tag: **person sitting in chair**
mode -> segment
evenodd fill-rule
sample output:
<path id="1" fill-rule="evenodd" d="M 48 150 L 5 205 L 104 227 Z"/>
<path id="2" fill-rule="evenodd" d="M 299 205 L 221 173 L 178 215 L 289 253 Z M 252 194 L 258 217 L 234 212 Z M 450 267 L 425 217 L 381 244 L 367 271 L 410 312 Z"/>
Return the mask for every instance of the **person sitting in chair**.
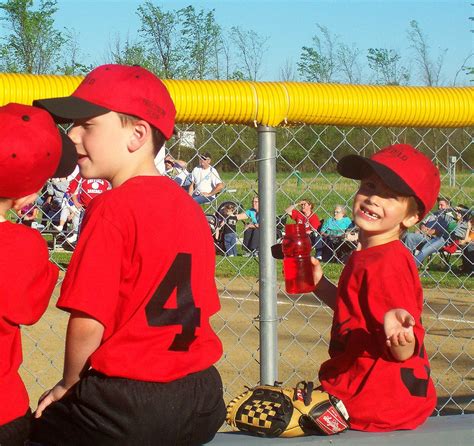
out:
<path id="1" fill-rule="evenodd" d="M 196 202 L 200 204 L 209 203 L 216 199 L 217 194 L 223 190 L 225 186 L 220 177 L 216 169 L 211 164 L 211 157 L 209 153 L 205 153 L 200 155 L 199 156 L 199 166 L 194 168 L 191 174 L 191 179 L 192 181 L 189 188 L 189 193 Z"/>

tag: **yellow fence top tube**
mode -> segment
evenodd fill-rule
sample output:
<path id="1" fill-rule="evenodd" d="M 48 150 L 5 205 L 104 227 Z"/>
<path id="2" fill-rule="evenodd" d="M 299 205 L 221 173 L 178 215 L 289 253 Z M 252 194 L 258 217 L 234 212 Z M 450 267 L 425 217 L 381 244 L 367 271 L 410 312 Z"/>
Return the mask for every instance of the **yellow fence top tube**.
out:
<path id="1" fill-rule="evenodd" d="M 276 126 L 286 124 L 325 124 L 330 125 L 416 127 L 461 127 L 474 125 L 474 87 L 417 87 L 383 86 L 286 82 L 209 81 L 189 80 L 164 80 L 176 105 L 178 123 L 219 123 Z M 79 76 L 33 75 L 0 73 L 0 105 L 15 102 L 30 104 L 34 99 L 69 96 L 83 78 Z"/>

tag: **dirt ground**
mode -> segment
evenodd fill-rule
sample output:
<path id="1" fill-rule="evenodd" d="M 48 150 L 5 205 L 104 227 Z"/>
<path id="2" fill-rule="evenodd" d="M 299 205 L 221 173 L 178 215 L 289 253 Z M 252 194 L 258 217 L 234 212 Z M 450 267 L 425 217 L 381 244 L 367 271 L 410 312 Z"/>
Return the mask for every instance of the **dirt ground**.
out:
<path id="1" fill-rule="evenodd" d="M 442 414 L 474 411 L 473 398 L 473 356 L 474 310 L 472 304 L 472 293 L 465 290 L 425 290 L 425 306 L 423 322 L 427 332 L 425 344 L 431 360 L 432 376 L 438 392 L 438 409 Z M 223 309 L 213 318 L 213 324 L 224 344 L 224 355 L 217 365 L 224 381 L 226 402 L 243 391 L 245 386 L 255 385 L 259 380 L 260 369 L 259 360 L 259 309 L 258 288 L 257 283 L 240 278 L 217 281 Z M 284 293 L 278 293 L 278 379 L 291 385 L 302 379 L 317 381 L 317 372 L 321 363 L 326 359 L 332 311 L 310 296 L 304 296 L 296 300 L 288 298 Z M 24 360 L 21 373 L 30 394 L 32 408 L 36 406 L 36 401 L 44 390 L 58 381 L 62 372 L 65 330 L 67 322 L 67 315 L 54 307 L 60 290 L 58 286 L 44 318 L 33 327 L 23 327 L 23 340 Z"/>

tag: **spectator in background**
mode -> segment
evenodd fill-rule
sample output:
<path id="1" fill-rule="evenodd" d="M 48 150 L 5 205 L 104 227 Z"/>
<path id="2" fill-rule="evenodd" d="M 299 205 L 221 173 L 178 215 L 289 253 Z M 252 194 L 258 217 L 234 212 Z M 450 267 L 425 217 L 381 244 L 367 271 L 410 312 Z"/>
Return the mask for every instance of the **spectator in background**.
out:
<path id="1" fill-rule="evenodd" d="M 250 219 L 249 223 L 246 223 L 243 236 L 243 245 L 245 250 L 247 251 L 243 256 L 249 257 L 254 256 L 258 256 L 259 248 L 259 198 L 257 195 L 253 197 L 252 203 L 252 207 L 244 212 L 239 214 L 240 220 Z"/>
<path id="2" fill-rule="evenodd" d="M 304 199 L 295 205 L 290 205 L 285 211 L 296 223 L 300 224 L 304 224 L 306 229 L 306 233 L 310 236 L 312 246 L 315 246 L 318 240 L 319 235 L 318 231 L 321 225 L 320 220 L 317 215 L 314 211 L 314 206 L 313 202 L 307 199 Z M 300 206 L 300 210 L 296 210 L 296 206 Z"/>
<path id="3" fill-rule="evenodd" d="M 448 198 L 438 197 L 438 210 L 426 218 L 422 223 L 418 232 L 405 234 L 403 241 L 407 247 L 414 255 L 418 267 L 421 266 L 425 258 L 438 251 L 447 243 L 450 237 L 450 225 L 455 222 L 450 206 L 450 202 Z"/>
<path id="4" fill-rule="evenodd" d="M 459 246 L 462 250 L 462 273 L 470 275 L 474 273 L 474 210 L 472 210 L 466 215 L 468 215 L 466 231 L 465 230 L 464 238 L 459 240 L 458 243 Z"/>
<path id="5" fill-rule="evenodd" d="M 165 170 L 165 175 L 172 179 L 183 188 L 188 192 L 191 184 L 191 176 L 187 169 L 187 163 L 182 160 L 178 160 L 174 159 L 171 155 L 167 155 L 164 160 Z"/>
<path id="6" fill-rule="evenodd" d="M 35 223 L 38 216 L 38 209 L 35 203 L 29 203 L 21 208 L 21 209 L 17 211 L 17 214 L 20 219 L 20 222 L 25 225 L 36 229 L 37 225 L 32 224 Z"/>
<path id="7" fill-rule="evenodd" d="M 98 179 L 84 179 L 78 172 L 74 179 L 71 181 L 67 192 L 71 198 L 77 211 L 72 218 L 73 232 L 66 240 L 70 243 L 75 243 L 78 237 L 80 226 L 85 210 L 93 198 L 102 193 L 112 188 L 108 180 Z"/>
<path id="8" fill-rule="evenodd" d="M 236 227 L 237 221 L 241 220 L 244 218 L 241 213 L 237 215 L 237 209 L 235 205 L 231 204 L 228 204 L 223 207 L 222 211 L 223 219 L 220 225 L 216 231 L 216 238 L 220 238 L 219 237 L 220 232 L 222 232 L 224 243 L 225 252 L 225 256 L 233 257 L 238 255 L 237 252 L 237 238 Z"/>
<path id="9" fill-rule="evenodd" d="M 60 214 L 62 209 L 64 195 L 67 190 L 69 183 L 71 178 L 54 178 L 49 180 L 46 184 L 46 198 L 42 206 L 42 212 L 47 216 L 48 221 L 56 224 L 60 218 Z"/>
<path id="10" fill-rule="evenodd" d="M 320 230 L 321 237 L 316 242 L 316 258 L 322 258 L 324 247 L 327 246 L 331 253 L 337 250 L 344 240 L 346 230 L 353 225 L 352 220 L 346 216 L 346 211 L 345 206 L 340 204 L 335 206 L 334 212 L 334 216 L 324 220 Z"/>
<path id="11" fill-rule="evenodd" d="M 209 153 L 206 153 L 199 155 L 199 166 L 194 168 L 191 174 L 191 183 L 189 189 L 189 193 L 196 202 L 200 204 L 209 203 L 216 199 L 217 194 L 223 190 L 225 186 L 220 177 L 216 169 L 211 164 L 211 157 Z"/>

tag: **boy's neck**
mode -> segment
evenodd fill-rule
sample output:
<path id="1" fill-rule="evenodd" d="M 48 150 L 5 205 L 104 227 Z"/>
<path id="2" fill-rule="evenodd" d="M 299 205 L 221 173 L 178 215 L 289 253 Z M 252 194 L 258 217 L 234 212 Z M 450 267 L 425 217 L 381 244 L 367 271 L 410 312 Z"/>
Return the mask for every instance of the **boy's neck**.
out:
<path id="1" fill-rule="evenodd" d="M 367 233 L 366 231 L 360 230 L 359 235 L 359 242 L 361 246 L 361 249 L 365 249 L 389 243 L 396 240 L 400 240 L 400 232 L 397 228 L 395 231 L 386 232 L 382 233 Z"/>
<path id="2" fill-rule="evenodd" d="M 151 161 L 128 165 L 119 171 L 115 177 L 110 179 L 113 188 L 118 187 L 130 179 L 139 176 L 159 176 L 161 175 L 154 164 L 154 160 Z"/>

